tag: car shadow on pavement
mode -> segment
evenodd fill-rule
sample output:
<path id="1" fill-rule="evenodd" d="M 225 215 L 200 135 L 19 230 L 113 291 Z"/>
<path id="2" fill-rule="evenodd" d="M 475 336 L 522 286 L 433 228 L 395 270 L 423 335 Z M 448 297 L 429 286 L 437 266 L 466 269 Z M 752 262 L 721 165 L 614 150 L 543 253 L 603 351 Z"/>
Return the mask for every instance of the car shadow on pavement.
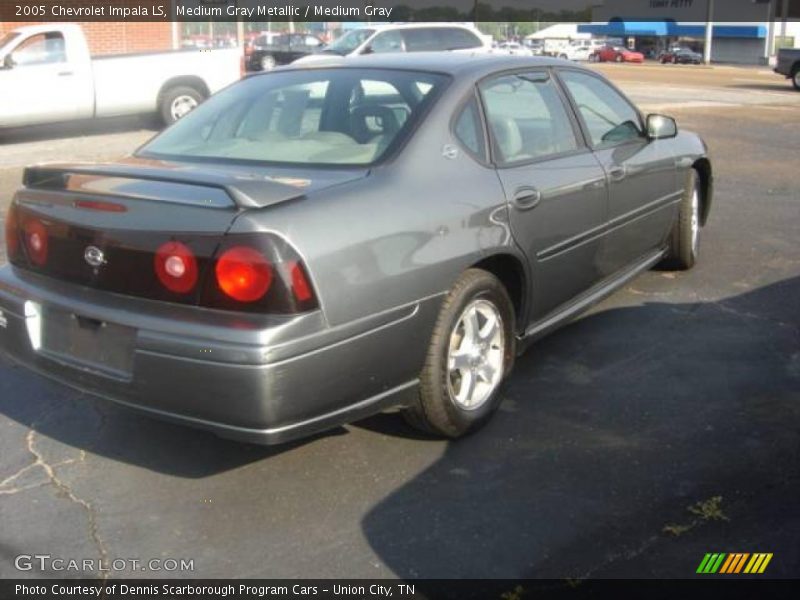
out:
<path id="1" fill-rule="evenodd" d="M 120 117 L 91 120 L 78 120 L 59 123 L 12 128 L 0 130 L 0 148 L 8 145 L 66 138 L 93 136 L 98 136 L 142 130 L 151 130 L 155 133 L 164 128 L 153 115 L 134 115 L 132 116 Z"/>
<path id="2" fill-rule="evenodd" d="M 534 345 L 518 362 L 504 390 L 505 400 L 494 420 L 479 433 L 449 445 L 442 458 L 373 507 L 362 521 L 363 532 L 374 551 L 393 573 L 426 590 L 419 578 L 477 578 L 692 577 L 705 552 L 775 552 L 770 576 L 796 576 L 800 565 L 800 516 L 795 507 L 800 488 L 800 280 L 795 278 L 722 300 L 676 304 L 661 302 L 656 292 L 642 305 L 606 308 L 590 314 Z M 378 417 L 360 425 L 403 436 L 403 430 Z"/>

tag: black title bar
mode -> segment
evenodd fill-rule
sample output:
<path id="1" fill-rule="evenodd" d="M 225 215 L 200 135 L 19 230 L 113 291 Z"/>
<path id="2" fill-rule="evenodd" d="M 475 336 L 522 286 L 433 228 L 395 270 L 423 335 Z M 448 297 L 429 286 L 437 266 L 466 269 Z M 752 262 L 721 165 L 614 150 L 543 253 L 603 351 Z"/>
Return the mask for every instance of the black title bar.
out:
<path id="1" fill-rule="evenodd" d="M 793 21 L 800 20 L 800 0 L 611 0 L 453 0 L 1 0 L 0 5 L 0 21 L 12 22 L 85 21 L 250 21 L 255 22 L 278 21 L 359 21 L 382 22 L 423 21 L 580 22 L 610 22 L 616 20 L 693 22 L 762 22 L 786 18 Z"/>

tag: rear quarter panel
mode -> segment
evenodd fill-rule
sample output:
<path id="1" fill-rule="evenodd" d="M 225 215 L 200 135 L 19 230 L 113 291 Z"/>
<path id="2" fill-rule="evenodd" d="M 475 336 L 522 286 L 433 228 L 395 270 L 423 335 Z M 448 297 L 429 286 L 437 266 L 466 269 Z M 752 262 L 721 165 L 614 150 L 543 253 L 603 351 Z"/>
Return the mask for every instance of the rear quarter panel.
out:
<path id="1" fill-rule="evenodd" d="M 462 271 L 482 258 L 502 251 L 516 252 L 508 229 L 505 199 L 494 170 L 477 162 L 460 149 L 455 158 L 444 157 L 444 145 L 457 145 L 449 126 L 455 103 L 468 88 L 453 85 L 447 90 L 397 158 L 375 169 L 364 179 L 327 190 L 296 201 L 258 211 L 248 211 L 235 221 L 231 231 L 271 230 L 285 236 L 305 259 L 328 321 L 333 327 L 397 307 L 444 295 Z"/>

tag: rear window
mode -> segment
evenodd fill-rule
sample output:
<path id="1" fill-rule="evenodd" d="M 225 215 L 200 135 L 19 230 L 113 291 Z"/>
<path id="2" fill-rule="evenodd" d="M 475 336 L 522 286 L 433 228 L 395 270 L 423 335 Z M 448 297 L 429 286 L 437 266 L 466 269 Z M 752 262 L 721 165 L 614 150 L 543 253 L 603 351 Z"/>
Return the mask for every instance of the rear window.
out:
<path id="1" fill-rule="evenodd" d="M 297 165 L 364 165 L 376 162 L 394 145 L 402 143 L 413 125 L 436 98 L 447 79 L 445 75 L 407 71 L 339 68 L 280 72 L 249 78 L 217 94 L 142 148 L 139 155 L 173 159 L 215 159 L 225 161 L 251 161 Z"/>

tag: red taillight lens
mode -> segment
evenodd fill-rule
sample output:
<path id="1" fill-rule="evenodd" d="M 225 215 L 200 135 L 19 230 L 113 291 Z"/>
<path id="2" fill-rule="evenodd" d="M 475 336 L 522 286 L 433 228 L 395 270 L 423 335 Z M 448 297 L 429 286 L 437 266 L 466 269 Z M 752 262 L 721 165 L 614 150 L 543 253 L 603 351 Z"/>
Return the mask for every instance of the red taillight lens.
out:
<path id="1" fill-rule="evenodd" d="M 189 247 L 180 242 L 172 241 L 160 245 L 155 255 L 154 262 L 155 272 L 160 282 L 170 291 L 181 294 L 186 294 L 194 288 L 198 280 L 198 271 L 197 260 Z"/>
<path id="2" fill-rule="evenodd" d="M 313 298 L 313 292 L 302 264 L 298 262 L 289 263 L 292 288 L 295 298 L 300 302 L 307 302 Z"/>
<path id="3" fill-rule="evenodd" d="M 34 264 L 40 267 L 44 266 L 47 262 L 48 252 L 48 233 L 44 224 L 38 219 L 33 218 L 26 221 L 24 228 L 24 234 L 25 244 L 30 261 Z"/>
<path id="4" fill-rule="evenodd" d="M 10 259 L 16 256 L 19 250 L 19 238 L 17 228 L 17 222 L 15 205 L 12 203 L 7 212 L 5 219 L 5 236 L 7 253 L 7 257 Z"/>
<path id="5" fill-rule="evenodd" d="M 218 285 L 221 290 L 231 298 L 240 302 L 249 303 L 259 301 L 267 292 L 271 285 L 273 277 L 273 267 L 262 254 L 253 248 L 242 246 L 236 246 L 224 252 L 217 261 L 215 270 Z"/>

